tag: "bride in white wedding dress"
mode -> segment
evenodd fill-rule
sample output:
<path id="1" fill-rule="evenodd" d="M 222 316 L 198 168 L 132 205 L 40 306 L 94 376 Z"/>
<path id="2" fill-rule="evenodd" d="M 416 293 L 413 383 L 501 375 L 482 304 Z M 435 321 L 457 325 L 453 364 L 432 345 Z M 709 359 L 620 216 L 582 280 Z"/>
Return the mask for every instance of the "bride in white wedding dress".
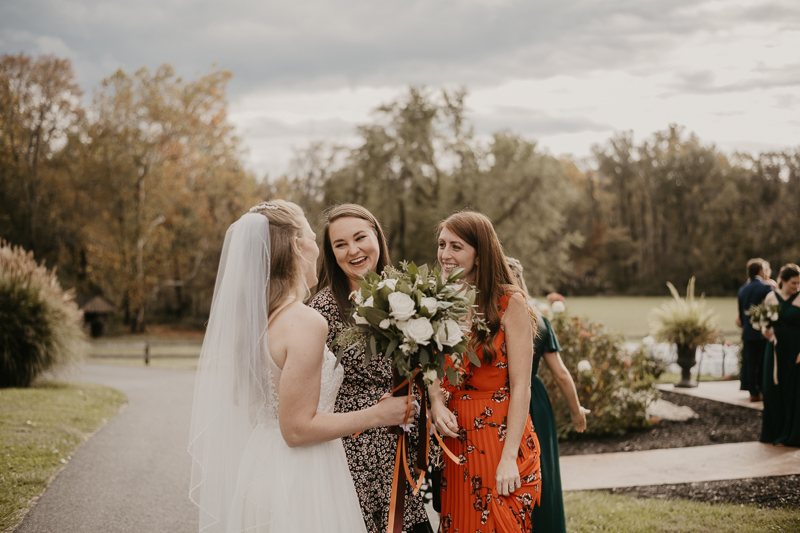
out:
<path id="1" fill-rule="evenodd" d="M 366 531 L 340 437 L 370 428 L 405 423 L 406 399 L 388 397 L 375 406 L 357 412 L 333 413 L 333 406 L 342 378 L 342 369 L 325 345 L 328 325 L 323 317 L 302 303 L 309 287 L 316 284 L 315 263 L 319 252 L 314 235 L 299 206 L 288 202 L 276 200 L 257 205 L 230 227 L 225 237 L 207 330 L 198 367 L 189 449 L 193 461 L 190 497 L 200 508 L 200 532 L 321 532 L 338 533 Z"/>

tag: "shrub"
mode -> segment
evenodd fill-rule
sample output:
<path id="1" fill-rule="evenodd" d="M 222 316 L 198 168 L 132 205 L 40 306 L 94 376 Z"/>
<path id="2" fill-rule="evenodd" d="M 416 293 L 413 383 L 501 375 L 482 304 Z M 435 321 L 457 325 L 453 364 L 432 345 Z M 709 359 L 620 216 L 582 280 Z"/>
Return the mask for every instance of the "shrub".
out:
<path id="1" fill-rule="evenodd" d="M 564 312 L 554 314 L 551 321 L 562 349 L 561 356 L 575 381 L 581 405 L 592 412 L 587 417 L 586 435 L 623 435 L 628 429 L 647 427 L 651 425 L 646 413 L 647 406 L 657 398 L 658 393 L 655 387 L 654 364 L 640 347 L 632 353 L 625 350 L 622 337 L 606 331 L 602 324 L 585 321 Z M 546 386 L 554 407 L 558 436 L 562 439 L 575 436 L 568 405 L 549 372 L 541 372 L 540 375 Z"/>
<path id="2" fill-rule="evenodd" d="M 59 365 L 75 364 L 81 360 L 85 351 L 84 336 L 81 326 L 82 315 L 74 301 L 73 291 L 63 291 L 54 272 L 36 263 L 32 253 L 27 253 L 19 247 L 13 247 L 0 239 L 0 387 L 28 387 L 41 372 Z"/>

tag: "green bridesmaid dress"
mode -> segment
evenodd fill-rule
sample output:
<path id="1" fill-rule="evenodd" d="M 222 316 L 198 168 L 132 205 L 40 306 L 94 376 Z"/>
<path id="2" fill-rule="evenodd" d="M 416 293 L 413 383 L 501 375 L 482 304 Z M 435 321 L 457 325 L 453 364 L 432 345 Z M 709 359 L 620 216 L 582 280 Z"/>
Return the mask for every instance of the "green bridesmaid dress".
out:
<path id="1" fill-rule="evenodd" d="M 777 344 L 769 343 L 765 357 L 764 380 L 764 410 L 762 418 L 762 430 L 760 441 L 800 447 L 800 365 L 795 362 L 800 352 L 800 308 L 792 304 L 798 296 L 798 292 L 784 302 L 776 291 L 780 307 L 778 321 L 773 324 Z M 774 362 L 777 361 L 778 384 L 773 383 Z"/>
<path id="2" fill-rule="evenodd" d="M 561 348 L 550 323 L 545 317 L 539 319 L 538 336 L 535 342 L 531 386 L 530 414 L 540 445 L 540 459 L 542 479 L 542 492 L 540 505 L 533 508 L 532 517 L 532 531 L 537 532 L 566 532 L 559 462 L 559 450 L 554 412 L 544 384 L 537 374 L 540 362 L 544 353 L 559 352 Z"/>

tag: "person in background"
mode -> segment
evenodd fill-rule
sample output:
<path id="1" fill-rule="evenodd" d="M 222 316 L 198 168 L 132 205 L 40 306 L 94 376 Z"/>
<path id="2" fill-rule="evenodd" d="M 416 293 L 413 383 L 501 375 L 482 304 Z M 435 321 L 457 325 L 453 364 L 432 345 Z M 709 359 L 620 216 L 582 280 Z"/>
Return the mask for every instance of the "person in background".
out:
<path id="1" fill-rule="evenodd" d="M 737 323 L 742 329 L 742 362 L 740 376 L 740 390 L 748 390 L 750 395 L 750 402 L 762 401 L 762 391 L 764 356 L 767 342 L 759 330 L 753 328 L 745 312 L 749 310 L 751 306 L 761 304 L 767 295 L 773 291 L 773 287 L 764 280 L 769 280 L 770 270 L 769 263 L 760 258 L 752 258 L 747 263 L 747 269 L 748 281 L 738 290 L 738 312 Z"/>
<path id="2" fill-rule="evenodd" d="M 586 414 L 590 412 L 581 406 L 573 379 L 563 362 L 559 354 L 561 347 L 550 323 L 545 317 L 539 316 L 538 334 L 534 340 L 534 355 L 532 368 L 531 387 L 530 415 L 538 436 L 541 450 L 542 490 L 541 505 L 533 508 L 532 517 L 533 531 L 561 532 L 566 533 L 566 529 L 559 463 L 559 453 L 557 431 L 554 412 L 544 384 L 537 374 L 540 362 L 543 358 L 554 379 L 569 405 L 573 424 L 577 432 L 583 432 L 586 427 Z M 523 267 L 516 258 L 506 257 L 507 262 L 520 287 L 527 296 L 528 290 L 523 275 Z"/>
<path id="3" fill-rule="evenodd" d="M 771 340 L 775 337 L 776 343 L 768 343 L 764 367 L 764 408 L 762 416 L 762 430 L 759 441 L 779 445 L 800 447 L 800 300 L 798 296 L 800 289 L 800 267 L 790 263 L 781 268 L 778 278 L 778 288 L 767 295 L 765 302 L 769 305 L 779 305 L 778 320 L 768 329 L 761 329 L 764 336 Z"/>

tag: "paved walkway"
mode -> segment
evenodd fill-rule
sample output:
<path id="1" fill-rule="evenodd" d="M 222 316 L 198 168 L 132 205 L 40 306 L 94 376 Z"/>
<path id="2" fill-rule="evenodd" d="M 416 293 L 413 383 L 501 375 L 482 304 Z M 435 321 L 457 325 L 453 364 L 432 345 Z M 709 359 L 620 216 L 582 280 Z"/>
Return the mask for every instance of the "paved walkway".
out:
<path id="1" fill-rule="evenodd" d="M 701 382 L 698 387 L 692 388 L 679 388 L 675 387 L 671 384 L 661 384 L 657 386 L 660 390 L 704 398 L 717 401 L 759 410 L 763 410 L 763 402 L 749 402 L 750 395 L 748 391 L 739 390 L 740 384 L 739 380 L 731 380 L 729 381 Z"/>
<path id="2" fill-rule="evenodd" d="M 795 474 L 800 474 L 800 451 L 796 448 L 780 447 L 758 442 L 746 442 L 684 448 L 569 456 L 560 459 L 563 490 L 582 490 L 709 481 Z"/>
<path id="3" fill-rule="evenodd" d="M 129 404 L 121 413 L 78 449 L 67 466 L 58 476 L 26 517 L 15 533 L 114 533 L 118 532 L 155 533 L 193 533 L 198 531 L 198 512 L 188 498 L 189 479 L 191 463 L 187 450 L 195 373 L 187 371 L 105 365 L 85 365 L 79 380 L 101 383 L 120 390 L 128 396 Z"/>
<path id="4" fill-rule="evenodd" d="M 694 482 L 800 474 L 800 451 L 796 448 L 779 447 L 757 442 L 747 442 L 694 447 L 560 457 L 563 490 L 580 490 Z M 749 392 L 739 390 L 739 381 L 720 381 L 716 382 L 701 382 L 697 388 L 676 388 L 671 385 L 658 385 L 661 390 L 700 397 L 749 408 L 763 410 L 763 402 L 749 402 Z"/>

